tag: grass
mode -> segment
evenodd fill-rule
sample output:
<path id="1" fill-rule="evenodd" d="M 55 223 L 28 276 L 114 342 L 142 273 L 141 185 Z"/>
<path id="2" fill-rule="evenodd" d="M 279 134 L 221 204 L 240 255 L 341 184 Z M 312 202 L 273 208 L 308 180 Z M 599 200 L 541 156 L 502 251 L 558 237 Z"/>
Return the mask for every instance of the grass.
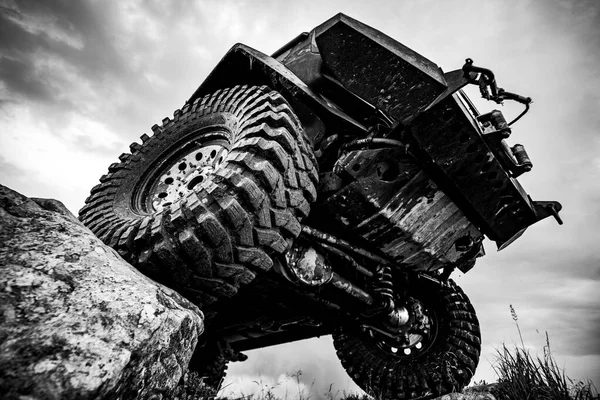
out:
<path id="1" fill-rule="evenodd" d="M 543 357 L 532 355 L 525 347 L 522 335 L 518 323 L 518 316 L 512 305 L 510 305 L 511 315 L 517 327 L 521 341 L 521 349 L 516 345 L 510 350 L 504 343 L 502 349 L 497 349 L 496 361 L 494 367 L 499 380 L 494 391 L 496 396 L 500 400 L 587 400 L 600 399 L 597 390 L 591 381 L 574 380 L 568 377 L 563 369 L 558 366 L 552 355 L 548 333 L 546 331 L 546 343 L 543 349 Z"/>
<path id="2" fill-rule="evenodd" d="M 227 397 L 218 396 L 216 400 L 311 400 L 319 398 L 329 400 L 372 400 L 373 398 L 363 393 L 355 393 L 344 390 L 333 391 L 333 384 L 330 385 L 327 392 L 320 396 L 313 393 L 315 382 L 313 381 L 309 387 L 301 383 L 302 370 L 299 370 L 293 373 L 286 373 L 283 379 L 274 384 L 265 383 L 260 376 L 258 381 L 252 381 L 257 386 L 257 390 L 252 394 L 245 394 L 241 392 L 237 395 L 230 395 Z M 288 391 L 288 382 L 293 380 L 295 388 Z M 219 393 L 223 393 L 222 389 Z"/>
<path id="3" fill-rule="evenodd" d="M 497 400 L 600 400 L 596 389 L 591 381 L 573 380 L 566 375 L 564 370 L 559 367 L 552 356 L 548 335 L 546 335 L 546 343 L 543 357 L 534 357 L 527 349 L 516 346 L 509 348 L 505 345 L 498 350 L 494 368 L 498 376 L 498 382 L 489 385 L 484 382 L 478 382 L 474 387 L 466 388 L 463 393 L 477 394 L 492 393 Z M 254 381 L 259 390 L 253 394 L 236 396 L 227 398 L 222 398 L 218 400 L 310 400 L 315 397 L 312 392 L 314 385 L 314 381 L 308 391 L 300 388 L 302 371 L 297 371 L 292 374 L 287 374 L 285 380 L 273 385 L 265 384 L 261 381 Z M 372 397 L 363 394 L 340 391 L 333 392 L 331 385 L 328 392 L 324 394 L 326 400 L 372 400 Z M 276 395 L 275 391 L 280 385 L 284 385 L 288 379 L 295 379 L 299 391 L 294 392 Z"/>

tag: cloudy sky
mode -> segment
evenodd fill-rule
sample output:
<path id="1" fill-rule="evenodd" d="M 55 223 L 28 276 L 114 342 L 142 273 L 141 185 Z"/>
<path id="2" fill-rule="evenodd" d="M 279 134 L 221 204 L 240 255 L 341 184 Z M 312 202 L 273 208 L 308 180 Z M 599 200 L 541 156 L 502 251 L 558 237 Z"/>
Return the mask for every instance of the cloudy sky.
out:
<path id="1" fill-rule="evenodd" d="M 560 200 L 564 227 L 549 219 L 530 228 L 521 239 L 499 254 L 489 242 L 486 255 L 469 274 L 455 278 L 472 299 L 482 324 L 483 356 L 475 379 L 495 380 L 491 365 L 497 347 L 520 341 L 508 304 L 514 304 L 526 346 L 541 355 L 545 330 L 549 333 L 554 356 L 570 377 L 600 379 L 600 124 L 600 1 L 523 0 L 473 1 L 312 1 L 232 1 L 226 0 L 172 1 L 22 1 L 0 0 L 0 182 L 26 195 L 61 199 L 75 214 L 100 176 L 129 144 L 183 104 L 228 49 L 239 41 L 269 54 L 301 32 L 309 30 L 340 11 L 373 26 L 428 57 L 447 71 L 461 67 L 466 57 L 494 70 L 502 88 L 534 98 L 532 110 L 515 128 L 513 139 L 525 145 L 534 163 L 533 171 L 519 179 L 535 200 Z M 230 366 L 229 388 L 248 392 L 259 387 L 253 380 L 270 386 L 301 368 L 300 384 L 318 397 L 334 382 L 333 391 L 355 388 L 336 359 L 330 338 L 323 338 L 251 352 L 249 362 Z M 502 110 L 509 115 L 519 110 L 508 105 Z M 478 102 L 480 110 L 494 106 Z"/>

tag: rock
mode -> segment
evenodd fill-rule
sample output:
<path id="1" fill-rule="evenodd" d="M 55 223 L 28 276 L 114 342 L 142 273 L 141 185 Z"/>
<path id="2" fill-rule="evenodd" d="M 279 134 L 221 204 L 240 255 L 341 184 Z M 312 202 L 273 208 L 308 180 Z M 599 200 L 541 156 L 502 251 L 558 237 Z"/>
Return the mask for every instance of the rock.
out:
<path id="1" fill-rule="evenodd" d="M 483 384 L 481 385 L 473 386 L 465 388 L 462 393 L 454 393 L 448 394 L 431 400 L 496 400 L 496 397 L 492 394 L 497 384 Z"/>
<path id="2" fill-rule="evenodd" d="M 30 199 L 0 185 L 0 399 L 167 399 L 186 374 L 188 364 L 203 328 L 203 317 L 200 310 L 175 292 L 147 278 L 128 264 L 115 252 L 100 241 L 56 200 Z"/>
<path id="3" fill-rule="evenodd" d="M 497 400 L 492 394 L 488 393 L 477 394 L 475 393 L 453 393 L 449 394 L 433 399 L 434 400 Z"/>

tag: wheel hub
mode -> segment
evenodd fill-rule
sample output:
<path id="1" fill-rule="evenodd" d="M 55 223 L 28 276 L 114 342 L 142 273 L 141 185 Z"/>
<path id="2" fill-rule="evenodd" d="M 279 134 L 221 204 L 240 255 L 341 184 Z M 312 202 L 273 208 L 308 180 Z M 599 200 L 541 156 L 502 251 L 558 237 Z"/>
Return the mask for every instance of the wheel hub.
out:
<path id="1" fill-rule="evenodd" d="M 409 311 L 410 317 L 409 321 L 398 334 L 393 335 L 385 334 L 380 330 L 369 329 L 369 334 L 376 342 L 378 347 L 384 351 L 398 357 L 412 357 L 417 356 L 429 348 L 435 338 L 434 325 L 434 316 L 430 314 L 429 310 L 417 299 L 410 297 L 407 301 L 406 307 Z"/>
<path id="2" fill-rule="evenodd" d="M 205 145 L 196 145 L 184 151 L 184 154 L 175 155 L 158 174 L 151 184 L 146 196 L 146 207 L 152 210 L 159 210 L 163 207 L 169 205 L 178 199 L 184 197 L 189 193 L 198 190 L 207 179 L 222 163 L 228 152 L 227 148 L 222 143 L 214 143 Z"/>

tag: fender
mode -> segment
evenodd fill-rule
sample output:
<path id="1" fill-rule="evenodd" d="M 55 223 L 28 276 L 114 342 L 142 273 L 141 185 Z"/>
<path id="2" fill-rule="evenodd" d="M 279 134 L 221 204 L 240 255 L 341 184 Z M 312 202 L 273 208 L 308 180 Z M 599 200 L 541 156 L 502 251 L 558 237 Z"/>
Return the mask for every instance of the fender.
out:
<path id="1" fill-rule="evenodd" d="M 239 43 L 233 46 L 189 99 L 189 103 L 216 90 L 237 85 L 265 85 L 281 93 L 295 110 L 307 129 L 314 145 L 321 140 L 313 140 L 319 133 L 310 133 L 317 117 L 328 129 L 328 136 L 335 134 L 355 136 L 366 136 L 368 121 L 384 113 L 383 119 L 390 121 L 390 125 L 407 124 L 443 94 L 447 95 L 459 88 L 448 84 L 442 70 L 433 62 L 371 27 L 340 13 L 307 33 L 301 34 L 278 50 L 271 57 L 248 46 Z"/>
<path id="2" fill-rule="evenodd" d="M 330 104 L 281 63 L 275 59 L 263 53 L 248 46 L 238 43 L 231 48 L 189 99 L 186 103 L 192 103 L 197 99 L 220 89 L 237 85 L 265 85 L 281 93 L 292 106 L 303 123 L 311 140 L 315 143 L 324 133 L 322 124 L 332 127 L 339 133 L 354 136 L 366 135 L 367 128 L 344 112 Z"/>

